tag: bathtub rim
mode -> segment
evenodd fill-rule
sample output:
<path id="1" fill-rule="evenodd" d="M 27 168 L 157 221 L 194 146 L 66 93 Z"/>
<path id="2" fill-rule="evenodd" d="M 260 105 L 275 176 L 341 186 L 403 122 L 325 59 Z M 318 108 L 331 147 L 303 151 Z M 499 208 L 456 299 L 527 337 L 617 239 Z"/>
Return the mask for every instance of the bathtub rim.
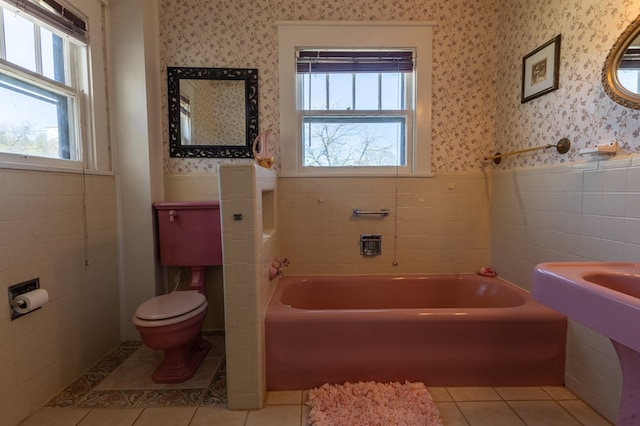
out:
<path id="1" fill-rule="evenodd" d="M 487 277 L 471 273 L 458 273 L 454 274 L 438 273 L 409 273 L 405 274 L 302 274 L 283 276 L 279 281 L 269 301 L 264 318 L 290 320 L 294 317 L 304 318 L 311 321 L 315 315 L 319 320 L 347 318 L 352 319 L 356 313 L 363 321 L 373 317 L 406 318 L 439 319 L 443 320 L 457 317 L 459 321 L 472 320 L 479 318 L 486 320 L 500 319 L 507 315 L 518 313 L 517 317 L 528 320 L 550 314 L 556 316 L 566 318 L 565 316 L 549 308 L 533 299 L 529 291 L 498 276 L 494 277 Z M 475 280 L 488 280 L 507 287 L 525 299 L 521 305 L 498 307 L 453 307 L 437 308 L 433 307 L 419 308 L 345 309 L 304 309 L 282 304 L 280 298 L 282 291 L 288 286 L 295 284 L 299 279 L 306 280 L 313 278 L 345 278 L 371 277 L 388 278 L 406 277 L 411 278 L 421 277 L 435 279 L 443 276 L 449 278 L 453 277 L 460 280 L 471 277 Z"/>

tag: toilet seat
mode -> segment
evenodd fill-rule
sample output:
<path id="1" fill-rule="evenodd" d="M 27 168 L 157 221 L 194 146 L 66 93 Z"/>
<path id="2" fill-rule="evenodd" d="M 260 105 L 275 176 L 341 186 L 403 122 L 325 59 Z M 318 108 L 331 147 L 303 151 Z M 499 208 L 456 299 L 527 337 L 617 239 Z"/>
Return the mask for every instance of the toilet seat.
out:
<path id="1" fill-rule="evenodd" d="M 134 324 L 143 327 L 159 327 L 178 323 L 194 317 L 207 309 L 208 304 L 204 295 L 196 291 L 176 291 L 171 293 L 157 296 L 142 303 L 137 309 L 133 318 Z"/>

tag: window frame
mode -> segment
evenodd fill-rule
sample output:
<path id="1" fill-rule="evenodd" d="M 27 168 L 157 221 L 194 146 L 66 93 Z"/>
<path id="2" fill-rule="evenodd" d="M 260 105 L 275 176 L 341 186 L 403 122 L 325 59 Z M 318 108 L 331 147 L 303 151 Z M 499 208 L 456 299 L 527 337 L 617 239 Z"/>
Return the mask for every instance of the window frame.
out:
<path id="1" fill-rule="evenodd" d="M 276 23 L 278 30 L 279 61 L 281 176 L 385 176 L 390 175 L 423 176 L 431 176 L 431 114 L 432 40 L 434 23 L 421 21 L 390 22 L 384 21 L 375 22 L 345 21 L 281 21 Z M 300 95 L 297 90 L 296 52 L 301 49 L 369 49 L 400 50 L 407 49 L 415 51 L 414 86 L 414 102 L 413 121 L 407 135 L 413 134 L 412 140 L 407 142 L 407 166 L 333 167 L 303 166 L 302 149 L 302 113 L 298 107 Z"/>
<path id="2" fill-rule="evenodd" d="M 72 0 L 66 3 L 58 0 L 59 4 L 73 11 L 75 15 L 82 17 L 88 28 L 95 28 L 87 45 L 78 34 L 67 33 L 43 20 L 35 13 L 29 13 L 29 9 L 18 12 L 39 26 L 53 32 L 75 46 L 65 53 L 65 67 L 72 61 L 73 65 L 69 71 L 75 84 L 73 88 L 58 83 L 56 90 L 75 94 L 74 121 L 78 159 L 53 158 L 22 154 L 0 152 L 0 169 L 15 169 L 70 172 L 74 173 L 87 172 L 103 174 L 113 174 L 112 166 L 108 109 L 106 62 L 107 55 L 106 30 L 103 24 L 108 17 L 107 5 L 100 1 Z M 40 87 L 48 78 L 17 66 L 4 60 L 0 60 L 0 66 L 12 77 L 18 77 Z M 10 11 L 16 9 L 12 0 L 4 0 L 3 7 Z"/>

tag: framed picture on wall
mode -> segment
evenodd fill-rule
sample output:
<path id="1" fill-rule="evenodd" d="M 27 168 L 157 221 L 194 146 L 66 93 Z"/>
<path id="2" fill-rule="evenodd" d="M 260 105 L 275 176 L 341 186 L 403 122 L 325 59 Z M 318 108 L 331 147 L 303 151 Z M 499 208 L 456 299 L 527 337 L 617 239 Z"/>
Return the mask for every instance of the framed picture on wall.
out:
<path id="1" fill-rule="evenodd" d="M 560 34 L 523 57 L 522 83 L 521 104 L 558 89 L 559 85 L 560 48 L 561 40 L 561 36 Z"/>

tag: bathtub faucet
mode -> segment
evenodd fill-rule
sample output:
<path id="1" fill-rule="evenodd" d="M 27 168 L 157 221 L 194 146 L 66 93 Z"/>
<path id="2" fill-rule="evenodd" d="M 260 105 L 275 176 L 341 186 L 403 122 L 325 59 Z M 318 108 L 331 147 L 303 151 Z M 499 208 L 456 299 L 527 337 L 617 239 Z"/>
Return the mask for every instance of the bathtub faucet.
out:
<path id="1" fill-rule="evenodd" d="M 284 267 L 288 266 L 290 262 L 287 258 L 281 260 L 276 257 L 273 261 L 270 268 L 269 277 L 271 281 L 277 277 L 283 277 Z"/>

